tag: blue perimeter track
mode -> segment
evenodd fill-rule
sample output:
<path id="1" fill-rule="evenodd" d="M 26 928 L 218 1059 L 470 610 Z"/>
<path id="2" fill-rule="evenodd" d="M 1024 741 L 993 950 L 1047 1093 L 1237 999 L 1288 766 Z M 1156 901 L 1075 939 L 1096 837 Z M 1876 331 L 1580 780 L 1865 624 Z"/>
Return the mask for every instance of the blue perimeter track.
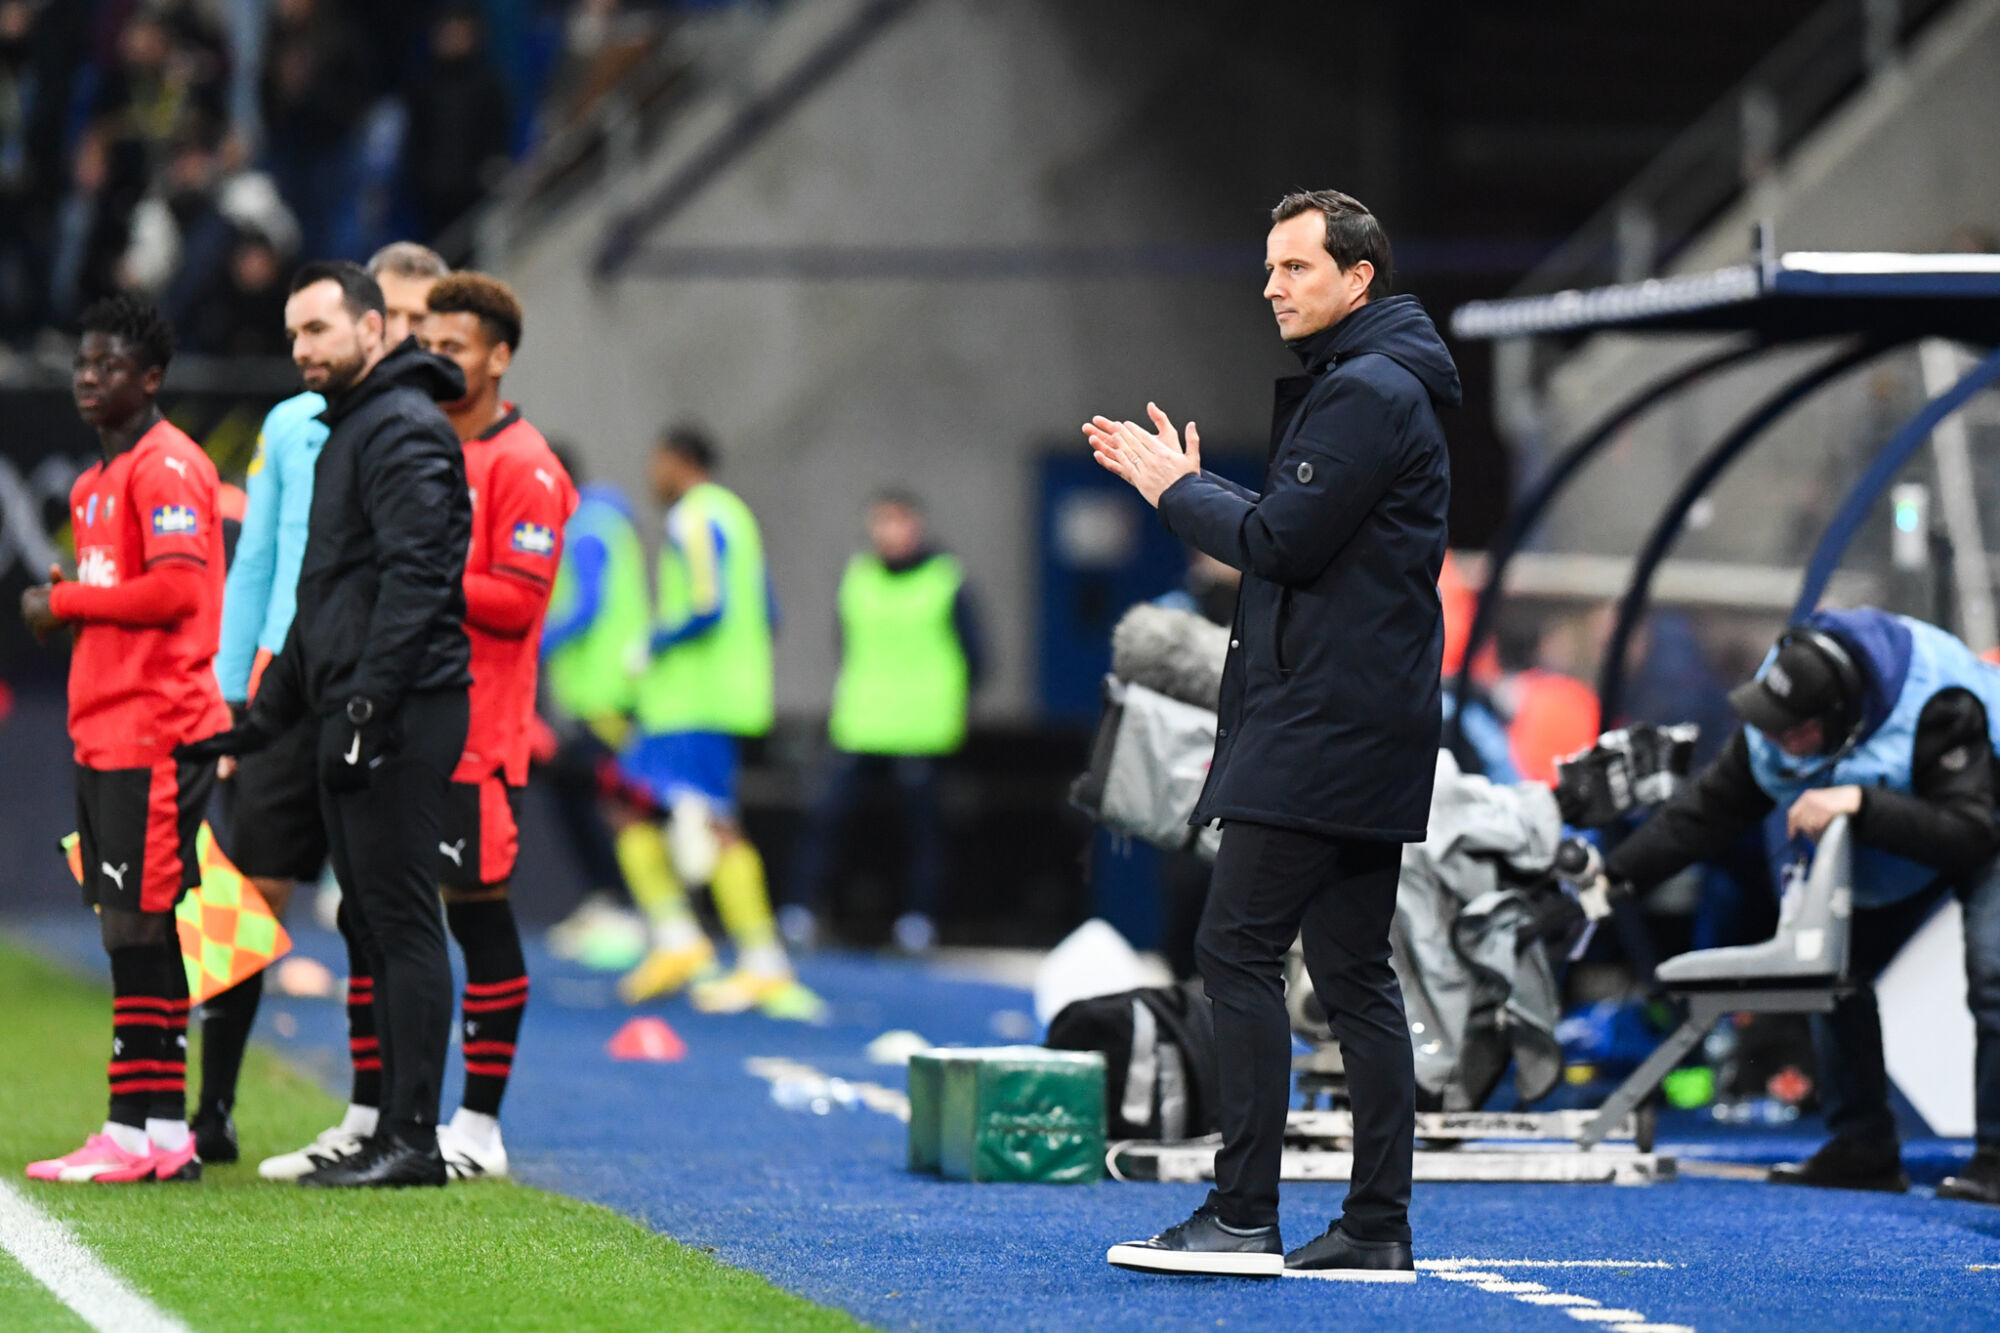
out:
<path id="1" fill-rule="evenodd" d="M 902 1089 L 902 1070 L 869 1064 L 863 1047 L 886 1029 L 911 1028 L 937 1044 L 992 1044 L 1020 1035 L 1028 994 L 911 962 L 838 955 L 806 959 L 802 974 L 833 1006 L 827 1026 L 697 1014 L 683 1001 L 650 1007 L 686 1040 L 687 1057 L 675 1063 L 614 1062 L 604 1047 L 633 1013 L 616 1002 L 611 977 L 555 961 L 531 944 L 533 991 L 502 1123 L 517 1177 L 601 1205 L 883 1329 L 1303 1329 L 1359 1320 L 1367 1329 L 1654 1330 L 2000 1329 L 2000 1208 L 1937 1200 L 1924 1184 L 1905 1196 L 1805 1190 L 1702 1176 L 1651 1186 L 1420 1184 L 1412 1211 L 1419 1261 L 1495 1260 L 1462 1268 L 1535 1289 L 1501 1290 L 1498 1281 L 1446 1279 L 1435 1266 L 1411 1286 L 1143 1277 L 1105 1266 L 1104 1248 L 1178 1222 L 1204 1197 L 1202 1187 L 1108 1182 L 1088 1187 L 968 1185 L 908 1174 L 903 1124 L 876 1110 L 786 1110 L 746 1061 L 777 1056 L 837 1077 Z M 344 1013 L 337 1003 L 267 995 L 258 1034 L 340 1094 L 346 1087 Z M 1816 1125 L 1778 1131 L 1715 1127 L 1687 1114 L 1664 1118 L 1661 1149 L 1688 1160 L 1751 1163 L 1797 1157 L 1817 1145 Z M 95 975 L 104 963 L 88 916 L 9 921 L 14 936 Z M 1342 1184 L 1288 1184 L 1281 1218 L 1289 1244 L 1310 1239 L 1339 1211 Z M 1918 1140 L 1905 1145 L 1913 1176 L 1931 1184 L 1969 1153 L 1969 1144 Z M 337 937 L 306 924 L 297 930 L 299 952 L 345 971 Z M 1563 1295 L 1587 1298 L 1594 1307 L 1535 1300 Z M 456 1067 L 445 1107 L 456 1103 Z"/>

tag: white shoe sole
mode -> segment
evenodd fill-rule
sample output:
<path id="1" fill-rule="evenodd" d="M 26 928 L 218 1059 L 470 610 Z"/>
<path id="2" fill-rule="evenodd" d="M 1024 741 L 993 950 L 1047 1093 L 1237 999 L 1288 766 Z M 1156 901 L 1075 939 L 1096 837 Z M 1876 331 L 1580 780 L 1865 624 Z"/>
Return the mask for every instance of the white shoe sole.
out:
<path id="1" fill-rule="evenodd" d="M 1285 1273 L 1282 1254 L 1267 1254 L 1165 1250 L 1141 1245 L 1123 1244 L 1111 1247 L 1105 1258 L 1110 1265 L 1133 1271 L 1193 1275 L 1248 1277 L 1278 1277 Z"/>
<path id="2" fill-rule="evenodd" d="M 1418 1277 L 1414 1271 L 1402 1270 L 1332 1269 L 1301 1269 L 1285 1268 L 1281 1276 L 1292 1278 L 1356 1282 L 1397 1284 L 1414 1283 Z"/>

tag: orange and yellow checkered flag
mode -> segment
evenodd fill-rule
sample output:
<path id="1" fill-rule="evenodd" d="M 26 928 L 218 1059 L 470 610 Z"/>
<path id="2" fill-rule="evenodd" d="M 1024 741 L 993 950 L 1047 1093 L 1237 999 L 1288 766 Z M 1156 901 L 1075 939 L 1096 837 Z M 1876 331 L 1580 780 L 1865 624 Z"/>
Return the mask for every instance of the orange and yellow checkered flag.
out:
<path id="1" fill-rule="evenodd" d="M 276 961 L 291 949 L 291 939 L 253 884 L 236 869 L 216 843 L 208 822 L 201 824 L 196 842 L 203 883 L 183 897 L 176 911 L 176 927 L 187 974 L 191 1002 L 197 1004 L 233 986 Z M 61 843 L 73 875 L 82 882 L 80 839 L 72 832 Z"/>

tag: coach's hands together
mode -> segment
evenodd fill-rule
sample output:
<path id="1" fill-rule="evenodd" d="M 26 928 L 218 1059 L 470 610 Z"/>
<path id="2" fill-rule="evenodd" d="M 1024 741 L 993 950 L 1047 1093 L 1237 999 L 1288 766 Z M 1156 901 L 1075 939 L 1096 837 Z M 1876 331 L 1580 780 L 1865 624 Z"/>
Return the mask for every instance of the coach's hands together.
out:
<path id="1" fill-rule="evenodd" d="M 1097 462 L 1135 487 L 1151 506 L 1157 507 L 1164 492 L 1184 477 L 1201 472 L 1198 428 L 1192 420 L 1187 425 L 1185 448 L 1174 424 L 1156 404 L 1148 403 L 1147 411 L 1159 433 L 1150 433 L 1132 421 L 1115 422 L 1099 415 L 1081 427 L 1090 443 Z"/>

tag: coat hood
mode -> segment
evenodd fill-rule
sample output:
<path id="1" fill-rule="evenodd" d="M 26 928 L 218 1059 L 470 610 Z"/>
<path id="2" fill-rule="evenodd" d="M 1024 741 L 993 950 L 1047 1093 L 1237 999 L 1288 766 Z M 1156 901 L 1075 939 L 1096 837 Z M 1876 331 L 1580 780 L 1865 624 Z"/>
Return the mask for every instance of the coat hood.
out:
<path id="1" fill-rule="evenodd" d="M 422 351 L 413 336 L 392 349 L 365 378 L 333 399 L 321 419 L 330 424 L 352 413 L 362 404 L 382 393 L 399 386 L 414 387 L 438 403 L 452 402 L 464 397 L 466 390 L 463 374 L 455 364 L 441 357 Z"/>
<path id="2" fill-rule="evenodd" d="M 1367 303 L 1327 329 L 1291 344 L 1309 373 L 1318 373 L 1332 362 L 1370 353 L 1385 355 L 1416 377 L 1436 405 L 1455 408 L 1462 403 L 1463 393 L 1456 366 L 1427 312 L 1414 295 L 1398 295 Z"/>
<path id="3" fill-rule="evenodd" d="M 1855 656 L 1864 679 L 1863 719 L 1854 739 L 1856 744 L 1865 742 L 1881 726 L 1895 706 L 1904 688 L 1913 652 L 1913 635 L 1897 617 L 1878 609 L 1865 607 L 1849 611 L 1818 611 L 1809 617 L 1807 623 L 1833 636 Z"/>

